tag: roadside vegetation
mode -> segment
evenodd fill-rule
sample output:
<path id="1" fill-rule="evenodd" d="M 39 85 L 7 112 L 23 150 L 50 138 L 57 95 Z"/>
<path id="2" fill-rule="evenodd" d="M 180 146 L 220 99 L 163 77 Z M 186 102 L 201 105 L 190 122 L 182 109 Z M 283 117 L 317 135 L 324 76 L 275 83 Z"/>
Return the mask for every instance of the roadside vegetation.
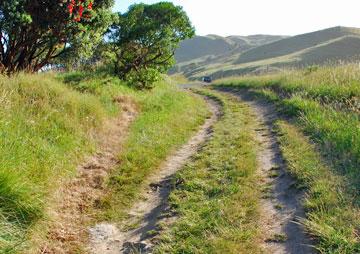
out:
<path id="1" fill-rule="evenodd" d="M 108 117 L 112 115 L 103 105 L 97 97 L 89 94 L 82 94 L 72 90 L 48 75 L 26 75 L 22 74 L 12 78 L 0 77 L 1 94 L 0 105 L 0 113 L 1 117 L 0 124 L 0 161 L 0 198 L 1 207 L 0 232 L 0 252 L 4 253 L 24 247 L 22 243 L 26 240 L 26 230 L 44 216 L 45 201 L 48 194 L 55 189 L 59 180 L 74 172 L 75 165 L 83 155 L 95 151 L 95 137 L 89 134 L 101 130 L 101 124 Z"/>
<path id="2" fill-rule="evenodd" d="M 138 116 L 130 129 L 128 140 L 120 157 L 121 167 L 115 170 L 108 180 L 109 195 L 102 200 L 98 218 L 121 217 L 122 213 L 111 213 L 120 206 L 130 205 L 144 178 L 153 171 L 167 155 L 184 142 L 204 120 L 208 113 L 202 99 L 177 89 L 168 78 L 164 75 L 174 62 L 174 52 L 179 42 L 194 35 L 194 29 L 182 8 L 166 2 L 151 4 L 134 4 L 125 13 L 112 13 L 113 0 L 73 0 L 32 2 L 24 0 L 0 1 L 0 136 L 0 240 L 0 253 L 11 253 L 26 249 L 30 252 L 38 247 L 35 243 L 46 237 L 46 218 L 53 201 L 52 196 L 64 179 L 73 178 L 76 173 L 76 167 L 86 155 L 96 151 L 99 137 L 105 121 L 122 113 L 117 102 L 125 98 L 138 106 Z M 49 70 L 62 71 L 59 75 L 38 73 Z"/>
<path id="3" fill-rule="evenodd" d="M 249 106 L 238 102 L 236 98 L 222 95 L 218 93 L 202 90 L 201 93 L 212 97 L 220 102 L 223 107 L 223 115 L 221 119 L 214 127 L 213 136 L 197 155 L 178 173 L 173 181 L 175 188 L 170 197 L 170 204 L 177 214 L 177 220 L 168 228 L 165 224 L 165 232 L 162 236 L 160 243 L 154 253 L 260 253 L 260 246 L 257 238 L 260 231 L 258 223 L 259 219 L 258 203 L 262 194 L 257 173 L 256 148 L 256 142 L 254 138 L 254 121 Z"/>
<path id="4" fill-rule="evenodd" d="M 304 223 L 311 233 L 321 238 L 316 248 L 322 253 L 358 253 L 360 249 L 359 240 L 358 236 L 356 232 L 360 225 L 360 213 L 352 203 L 353 199 L 346 189 L 346 179 L 334 172 L 334 168 L 324 162 L 316 148 L 302 132 L 295 126 L 280 120 L 277 126 L 279 131 L 281 148 L 289 170 L 299 180 L 298 187 L 307 189 L 307 197 L 304 204 L 307 214 L 308 219 Z"/>
<path id="5" fill-rule="evenodd" d="M 169 2 L 161 2 L 152 5 L 144 4 L 135 4 L 130 6 L 128 11 L 124 14 L 118 13 L 118 17 L 112 26 L 109 36 L 110 44 L 112 48 L 114 71 L 117 76 L 124 80 L 129 81 L 135 86 L 141 89 L 148 89 L 153 87 L 154 82 L 159 80 L 161 73 L 166 73 L 175 62 L 174 53 L 177 47 L 182 40 L 189 39 L 195 35 L 195 31 L 189 19 L 181 6 L 175 6 Z"/>
<path id="6" fill-rule="evenodd" d="M 46 212 L 52 195 L 62 180 L 73 176 L 77 165 L 85 155 L 96 151 L 96 134 L 101 132 L 103 121 L 120 113 L 114 99 L 118 96 L 127 96 L 139 105 L 140 114 L 131 128 L 124 154 L 119 158 L 125 162 L 114 173 L 112 179 L 124 179 L 121 183 L 122 193 L 113 187 L 120 182 L 113 180 L 109 182 L 109 188 L 114 191 L 106 200 L 108 211 L 115 211 L 115 205 L 130 203 L 142 181 L 150 172 L 156 168 L 163 158 L 186 140 L 208 114 L 204 102 L 199 98 L 178 90 L 175 86 L 168 84 L 168 80 L 160 83 L 155 90 L 142 92 L 130 88 L 117 78 L 111 76 L 96 74 L 80 73 L 67 73 L 56 79 L 53 75 L 37 75 L 21 74 L 10 78 L 0 77 L 1 90 L 0 131 L 2 137 L 0 141 L 1 167 L 0 174 L 1 183 L 0 192 L 1 199 L 0 244 L 0 252 L 13 253 L 27 247 L 29 233 L 33 230 L 44 230 L 36 227 L 37 223 L 46 221 Z M 63 79 L 67 84 L 61 83 Z M 42 231 L 37 234 L 43 235 Z"/>
<path id="7" fill-rule="evenodd" d="M 233 78 L 224 79 L 218 82 L 225 85 L 229 85 L 233 84 L 242 88 L 265 89 L 272 90 L 281 97 L 290 97 L 296 94 L 307 99 L 314 100 L 322 104 L 326 104 L 336 109 L 341 109 L 349 111 L 353 111 L 359 113 L 360 109 L 359 103 L 360 91 L 360 79 L 359 66 L 355 64 L 349 65 L 342 65 L 334 67 L 329 67 L 311 66 L 302 70 L 285 70 L 279 74 L 258 76 L 255 78 L 251 76 L 245 76 L 241 79 Z"/>
<path id="8" fill-rule="evenodd" d="M 186 77 L 180 74 L 175 74 L 170 76 L 173 83 L 178 85 L 187 84 L 190 82 Z"/>
<path id="9" fill-rule="evenodd" d="M 360 181 L 359 167 L 360 163 L 359 95 L 360 81 L 358 65 L 347 65 L 336 67 L 312 67 L 305 70 L 293 71 L 284 71 L 283 73 L 264 76 L 248 76 L 223 80 L 217 82 L 218 87 L 246 91 L 255 98 L 265 99 L 277 105 L 279 111 L 284 117 L 284 121 L 279 122 L 280 142 L 291 173 L 299 179 L 299 188 L 305 188 L 308 194 L 305 203 L 308 218 L 304 222 L 310 233 L 317 236 L 318 242 L 317 247 L 323 253 L 356 253 L 360 251 L 359 227 Z"/>

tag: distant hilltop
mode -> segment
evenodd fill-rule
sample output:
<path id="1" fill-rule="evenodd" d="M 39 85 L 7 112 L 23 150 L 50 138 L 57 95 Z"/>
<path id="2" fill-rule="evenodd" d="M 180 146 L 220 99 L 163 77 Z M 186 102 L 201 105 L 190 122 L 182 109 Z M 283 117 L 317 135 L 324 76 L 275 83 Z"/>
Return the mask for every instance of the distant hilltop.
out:
<path id="1" fill-rule="evenodd" d="M 300 67 L 317 64 L 319 65 L 343 61 L 355 61 L 360 60 L 360 29 L 339 26 L 322 30 L 290 37 L 288 36 L 270 35 L 233 36 L 223 37 L 215 35 L 201 36 L 182 42 L 175 55 L 177 63 L 171 72 L 179 72 L 190 78 L 195 79 L 205 75 L 210 75 L 215 78 L 252 73 L 275 71 L 280 68 L 289 67 Z"/>
<path id="2" fill-rule="evenodd" d="M 214 56 L 226 54 L 231 53 L 240 53 L 255 47 L 270 43 L 288 37 L 286 36 L 258 35 L 246 36 L 233 36 L 223 37 L 216 35 L 209 35 L 205 36 L 197 36 L 191 39 L 181 42 L 180 46 L 175 55 L 176 59 L 178 63 L 189 61 L 199 58 L 210 56 Z"/>

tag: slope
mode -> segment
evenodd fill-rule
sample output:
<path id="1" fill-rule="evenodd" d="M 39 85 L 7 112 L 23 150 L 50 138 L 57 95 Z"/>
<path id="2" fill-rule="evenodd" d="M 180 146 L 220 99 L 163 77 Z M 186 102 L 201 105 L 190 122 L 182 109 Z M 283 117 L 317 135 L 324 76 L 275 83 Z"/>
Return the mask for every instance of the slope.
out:
<path id="1" fill-rule="evenodd" d="M 216 56 L 216 60 L 199 62 L 194 62 L 190 64 L 181 63 L 179 70 L 187 77 L 191 79 L 198 79 L 206 75 L 211 75 L 214 79 L 219 78 L 238 75 L 251 74 L 257 74 L 273 72 L 277 72 L 281 69 L 286 68 L 291 68 L 304 67 L 312 65 L 327 65 L 342 62 L 352 62 L 360 59 L 360 29 L 355 28 L 336 27 L 305 34 L 283 39 L 269 44 L 256 47 L 241 53 L 234 51 L 230 54 Z"/>
<path id="2" fill-rule="evenodd" d="M 195 36 L 197 37 L 181 42 L 179 49 L 175 52 L 175 57 L 178 63 L 184 62 L 205 56 L 210 55 L 215 55 L 224 54 L 229 51 L 230 51 L 236 47 L 235 43 L 232 41 L 222 37 L 204 36 Z"/>
<path id="3" fill-rule="evenodd" d="M 177 63 L 190 62 L 188 61 L 194 62 L 193 61 L 197 62 L 206 60 L 207 57 L 214 56 L 225 55 L 229 53 L 238 53 L 243 52 L 252 48 L 279 40 L 284 38 L 284 36 L 262 35 L 240 36 L 235 36 L 223 37 L 216 35 L 208 35 L 206 36 L 197 36 L 191 39 L 181 42 L 179 47 L 175 54 L 175 56 Z M 198 58 L 205 58 L 206 59 L 200 59 Z"/>
<path id="4" fill-rule="evenodd" d="M 300 35 L 289 38 L 284 39 L 273 43 L 261 46 L 250 50 L 242 54 L 236 62 L 236 64 L 256 61 L 266 59 L 282 56 L 296 52 L 307 48 L 312 47 L 325 42 L 331 40 L 345 36 L 354 35 L 360 35 L 360 29 L 353 28 L 339 27 L 334 27 L 328 29 Z"/>

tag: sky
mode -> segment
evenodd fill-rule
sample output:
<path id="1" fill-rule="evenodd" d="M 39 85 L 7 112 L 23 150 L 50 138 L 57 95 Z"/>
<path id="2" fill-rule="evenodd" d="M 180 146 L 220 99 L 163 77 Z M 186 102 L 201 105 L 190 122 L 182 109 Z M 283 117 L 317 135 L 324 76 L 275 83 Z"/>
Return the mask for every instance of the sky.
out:
<path id="1" fill-rule="evenodd" d="M 360 27 L 360 0 L 254 0 L 171 0 L 174 4 L 182 6 L 189 16 L 196 29 L 198 35 L 216 34 L 221 36 L 238 35 L 267 34 L 280 35 L 295 35 L 327 28 L 337 26 Z M 116 0 L 115 11 L 125 12 L 129 5 L 141 2 L 149 4 L 159 2 L 159 0 Z"/>

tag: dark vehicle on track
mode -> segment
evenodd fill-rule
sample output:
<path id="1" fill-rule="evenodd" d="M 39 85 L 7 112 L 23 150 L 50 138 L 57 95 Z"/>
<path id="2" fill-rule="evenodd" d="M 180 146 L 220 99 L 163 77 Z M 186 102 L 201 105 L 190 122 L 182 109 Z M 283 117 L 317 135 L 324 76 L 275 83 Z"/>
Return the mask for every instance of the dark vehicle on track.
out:
<path id="1" fill-rule="evenodd" d="M 202 78 L 202 81 L 206 83 L 211 83 L 212 82 L 212 78 L 210 76 L 206 76 Z"/>

